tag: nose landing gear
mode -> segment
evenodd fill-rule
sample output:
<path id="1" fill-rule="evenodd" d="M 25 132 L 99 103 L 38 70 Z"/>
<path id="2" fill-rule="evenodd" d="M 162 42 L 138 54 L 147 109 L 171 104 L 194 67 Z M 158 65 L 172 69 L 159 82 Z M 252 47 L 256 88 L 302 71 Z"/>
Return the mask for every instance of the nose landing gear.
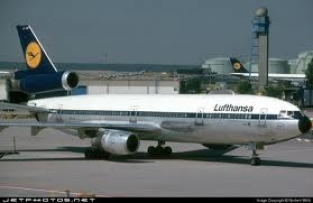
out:
<path id="1" fill-rule="evenodd" d="M 251 162 L 250 162 L 252 166 L 256 166 L 260 165 L 261 162 L 260 158 L 259 158 L 257 153 L 255 152 L 257 151 L 253 151 L 253 156 L 252 154 Z"/>
<path id="2" fill-rule="evenodd" d="M 256 143 L 251 143 L 249 146 L 252 151 L 252 155 L 251 160 L 250 162 L 252 166 L 257 166 L 261 164 L 261 159 L 259 158 L 257 152 L 256 154 L 257 147 Z"/>

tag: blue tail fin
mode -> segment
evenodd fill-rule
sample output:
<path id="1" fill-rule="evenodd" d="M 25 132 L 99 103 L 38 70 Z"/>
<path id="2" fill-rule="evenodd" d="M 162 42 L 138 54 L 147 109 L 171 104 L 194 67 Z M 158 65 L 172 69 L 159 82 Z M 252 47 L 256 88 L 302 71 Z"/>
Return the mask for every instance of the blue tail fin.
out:
<path id="1" fill-rule="evenodd" d="M 236 73 L 249 73 L 244 67 L 238 59 L 230 57 L 230 61 L 232 65 L 233 69 L 235 72 Z"/>
<path id="2" fill-rule="evenodd" d="M 52 62 L 30 26 L 28 25 L 18 25 L 17 28 L 18 34 L 22 48 L 28 70 L 14 71 L 14 86 L 17 91 L 24 92 L 28 94 L 35 94 L 39 93 L 56 91 L 61 90 L 70 91 L 77 87 L 79 82 L 79 78 L 77 72 L 65 71 L 57 71 L 57 70 Z"/>
<path id="3" fill-rule="evenodd" d="M 29 25 L 18 25 L 17 28 L 18 34 L 24 55 L 27 67 L 28 67 L 28 73 L 34 74 L 53 73 L 57 72 L 57 70 L 52 62 L 32 29 Z"/>

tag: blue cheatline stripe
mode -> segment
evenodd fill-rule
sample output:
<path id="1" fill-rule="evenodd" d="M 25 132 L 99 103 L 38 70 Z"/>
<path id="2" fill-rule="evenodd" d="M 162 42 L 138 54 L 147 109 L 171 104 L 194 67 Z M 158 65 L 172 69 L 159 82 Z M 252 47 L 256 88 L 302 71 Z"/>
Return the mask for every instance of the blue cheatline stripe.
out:
<path id="1" fill-rule="evenodd" d="M 261 119 L 272 120 L 277 120 L 278 118 L 276 114 L 261 114 L 239 113 L 208 113 L 184 112 L 168 112 L 146 111 L 117 111 L 95 110 L 62 110 L 52 109 L 50 110 L 58 114 L 69 115 L 83 115 L 90 116 L 88 115 L 109 116 L 124 116 L 147 117 L 151 117 L 184 118 L 192 118 L 215 119 L 244 119 L 257 120 Z M 284 119 L 279 118 L 279 120 L 287 119 L 288 120 L 292 120 L 289 118 L 282 118 Z"/>

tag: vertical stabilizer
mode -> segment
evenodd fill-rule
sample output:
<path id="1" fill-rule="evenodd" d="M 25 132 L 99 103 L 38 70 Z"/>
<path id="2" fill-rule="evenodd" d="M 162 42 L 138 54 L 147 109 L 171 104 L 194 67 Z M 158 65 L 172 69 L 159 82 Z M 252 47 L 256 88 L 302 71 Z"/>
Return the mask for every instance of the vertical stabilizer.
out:
<path id="1" fill-rule="evenodd" d="M 244 67 L 240 61 L 238 59 L 230 57 L 230 61 L 232 65 L 232 67 L 235 73 L 249 73 Z"/>
<path id="2" fill-rule="evenodd" d="M 38 39 L 35 34 L 31 27 L 28 25 L 18 25 L 17 28 L 18 34 L 22 48 L 24 56 L 25 61 L 28 68 L 28 73 L 33 73 L 37 74 L 46 73 L 53 73 L 57 72 L 57 70 Z"/>

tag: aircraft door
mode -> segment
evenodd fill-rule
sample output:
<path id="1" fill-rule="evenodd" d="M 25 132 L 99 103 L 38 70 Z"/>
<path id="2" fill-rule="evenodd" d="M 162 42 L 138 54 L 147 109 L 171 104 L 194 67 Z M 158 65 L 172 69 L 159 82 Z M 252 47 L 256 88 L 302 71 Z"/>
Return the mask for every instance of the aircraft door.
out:
<path id="1" fill-rule="evenodd" d="M 132 106 L 129 112 L 129 122 L 132 123 L 137 123 L 138 106 L 137 108 L 137 106 Z"/>
<path id="2" fill-rule="evenodd" d="M 262 108 L 259 115 L 259 126 L 266 126 L 267 112 L 267 108 Z"/>
<path id="3" fill-rule="evenodd" d="M 199 108 L 195 116 L 195 125 L 201 126 L 199 125 L 204 125 L 204 108 Z"/>
<path id="4" fill-rule="evenodd" d="M 55 121 L 58 122 L 62 122 L 63 121 L 61 112 L 63 108 L 63 105 L 61 104 L 60 103 L 57 107 L 57 109 L 55 113 Z"/>

